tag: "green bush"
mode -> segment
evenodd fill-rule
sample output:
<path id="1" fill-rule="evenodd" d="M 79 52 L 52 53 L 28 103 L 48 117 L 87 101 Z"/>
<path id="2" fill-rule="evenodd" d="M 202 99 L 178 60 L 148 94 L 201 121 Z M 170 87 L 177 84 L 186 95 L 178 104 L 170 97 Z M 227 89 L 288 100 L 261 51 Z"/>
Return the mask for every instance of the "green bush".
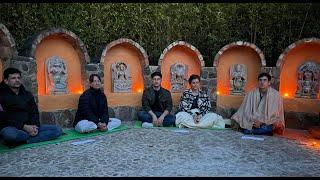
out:
<path id="1" fill-rule="evenodd" d="M 287 46 L 300 39 L 319 36 L 320 29 L 318 21 L 320 16 L 319 4 L 266 3 L 262 4 L 242 3 L 236 4 L 208 3 L 145 3 L 109 3 L 105 4 L 99 3 L 52 3 L 30 4 L 0 4 L 0 21 L 9 29 L 17 44 L 18 52 L 29 37 L 42 30 L 54 27 L 62 27 L 75 33 L 86 45 L 90 56 L 94 59 L 99 59 L 102 47 L 114 40 L 124 37 L 132 39 L 141 45 L 149 55 L 150 65 L 156 65 L 163 50 L 172 42 L 178 40 L 186 41 L 198 48 L 202 54 L 207 66 L 212 66 L 212 62 L 217 52 L 225 45 L 240 40 L 254 43 L 264 52 L 268 66 L 274 66 L 279 56 Z"/>

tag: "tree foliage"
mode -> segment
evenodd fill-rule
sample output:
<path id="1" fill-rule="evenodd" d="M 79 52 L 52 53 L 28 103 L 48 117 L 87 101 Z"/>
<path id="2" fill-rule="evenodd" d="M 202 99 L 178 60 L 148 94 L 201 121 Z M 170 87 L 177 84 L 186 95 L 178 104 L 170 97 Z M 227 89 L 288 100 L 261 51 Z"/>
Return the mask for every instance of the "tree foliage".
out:
<path id="1" fill-rule="evenodd" d="M 223 46 L 235 41 L 245 41 L 254 43 L 264 52 L 268 66 L 274 66 L 279 56 L 287 46 L 300 39 L 319 36 L 320 30 L 318 19 L 320 17 L 319 4 L 303 3 L 292 4 L 278 3 L 235 3 L 231 4 L 215 3 L 119 3 L 112 4 L 92 3 L 52 3 L 30 4 L 14 4 L 9 3 L 0 5 L 0 20 L 9 30 L 15 39 L 19 51 L 29 37 L 42 30 L 54 27 L 62 27 L 75 33 L 86 45 L 90 55 L 96 62 L 101 55 L 101 48 L 112 41 L 124 37 L 129 38 L 137 42 L 147 51 L 151 65 L 157 65 L 158 60 L 164 48 L 174 41 L 181 40 L 188 42 L 198 48 L 204 57 L 207 66 L 212 66 L 212 62 L 216 54 Z"/>

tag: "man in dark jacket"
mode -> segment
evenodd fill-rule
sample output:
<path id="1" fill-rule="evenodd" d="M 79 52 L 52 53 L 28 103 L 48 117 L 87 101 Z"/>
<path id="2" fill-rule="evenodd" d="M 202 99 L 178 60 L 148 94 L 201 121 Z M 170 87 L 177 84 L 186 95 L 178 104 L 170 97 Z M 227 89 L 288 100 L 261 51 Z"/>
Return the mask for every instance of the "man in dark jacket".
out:
<path id="1" fill-rule="evenodd" d="M 32 143 L 50 140 L 59 137 L 62 133 L 61 128 L 55 125 L 40 125 L 38 108 L 35 102 L 34 97 L 31 92 L 27 91 L 21 83 L 21 73 L 18 69 L 12 68 L 8 68 L 4 71 L 3 76 L 4 80 L 0 84 L 0 103 L 3 109 L 2 119 L 0 119 L 2 127 L 0 127 L 0 135 L 9 146 L 14 146 L 19 144 L 28 143 Z"/>
<path id="2" fill-rule="evenodd" d="M 161 87 L 162 77 L 162 76 L 161 72 L 155 72 L 151 74 L 152 82 L 152 86 L 144 90 L 142 98 L 142 111 L 138 111 L 138 117 L 142 122 L 142 127 L 149 128 L 155 126 L 171 126 L 171 125 L 175 126 L 175 116 L 170 114 L 169 114 L 172 109 L 172 99 L 170 91 L 167 90 Z"/>
<path id="3" fill-rule="evenodd" d="M 99 75 L 95 74 L 91 74 L 89 78 L 90 88 L 85 91 L 80 97 L 79 100 L 78 107 L 73 125 L 75 128 L 75 130 L 81 133 L 87 133 L 98 129 L 101 131 L 111 130 L 120 126 L 121 124 L 121 120 L 114 118 L 109 118 L 108 111 L 107 99 L 105 95 L 101 90 L 101 79 Z"/>

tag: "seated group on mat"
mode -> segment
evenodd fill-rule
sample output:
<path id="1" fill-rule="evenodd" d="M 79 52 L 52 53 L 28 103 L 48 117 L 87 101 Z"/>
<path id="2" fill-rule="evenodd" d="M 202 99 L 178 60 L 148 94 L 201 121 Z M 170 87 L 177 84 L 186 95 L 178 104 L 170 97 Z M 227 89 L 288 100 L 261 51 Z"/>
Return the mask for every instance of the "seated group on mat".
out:
<path id="1" fill-rule="evenodd" d="M 151 74 L 152 82 L 152 86 L 144 90 L 142 98 L 142 111 L 138 111 L 138 117 L 142 122 L 142 127 L 148 128 L 155 126 L 170 126 L 172 125 L 181 128 L 185 127 L 190 128 L 225 128 L 226 123 L 228 120 L 217 114 L 210 111 L 211 105 L 208 95 L 200 88 L 200 75 L 191 75 L 189 79 L 190 89 L 184 91 L 180 99 L 179 108 L 178 113 L 174 116 L 170 114 L 172 107 L 172 100 L 170 92 L 161 86 L 162 76 L 160 72 L 155 72 Z M 260 134 L 271 135 L 274 133 L 283 134 L 285 125 L 284 122 L 283 101 L 278 91 L 270 87 L 271 76 L 267 73 L 261 73 L 258 77 L 259 86 L 246 95 L 239 109 L 230 119 L 234 121 L 233 126 L 234 129 L 239 129 L 246 134 Z M 238 124 L 239 128 L 236 127 Z"/>
<path id="2" fill-rule="evenodd" d="M 142 109 L 138 113 L 138 118 L 142 123 L 142 128 L 151 128 L 155 126 L 175 126 L 181 128 L 217 128 L 222 129 L 226 127 L 226 122 L 230 121 L 215 113 L 210 112 L 211 104 L 208 95 L 200 87 L 200 76 L 195 74 L 191 75 L 189 79 L 190 89 L 184 91 L 181 97 L 179 105 L 179 110 L 175 115 L 170 114 L 173 106 L 171 92 L 161 86 L 162 76 L 161 72 L 155 72 L 151 74 L 152 82 L 152 86 L 144 90 L 142 98 Z M 58 138 L 63 132 L 61 128 L 56 125 L 40 124 L 38 107 L 31 92 L 27 91 L 21 83 L 21 71 L 15 68 L 7 68 L 3 74 L 3 80 L 0 84 L 0 138 L 10 147 L 14 147 L 21 144 L 46 141 Z M 261 73 L 258 77 L 259 87 L 249 92 L 245 97 L 239 109 L 231 118 L 234 122 L 232 126 L 246 134 L 252 134 L 271 135 L 274 133 L 283 134 L 284 130 L 284 121 L 283 102 L 279 92 L 270 87 L 271 76 L 267 73 Z M 89 133 L 96 130 L 105 131 L 111 130 L 121 125 L 121 120 L 116 118 L 109 118 L 107 99 L 105 94 L 101 89 L 101 79 L 99 75 L 95 74 L 91 74 L 89 78 L 90 87 L 80 96 L 77 110 L 73 125 L 75 130 L 80 133 Z"/>

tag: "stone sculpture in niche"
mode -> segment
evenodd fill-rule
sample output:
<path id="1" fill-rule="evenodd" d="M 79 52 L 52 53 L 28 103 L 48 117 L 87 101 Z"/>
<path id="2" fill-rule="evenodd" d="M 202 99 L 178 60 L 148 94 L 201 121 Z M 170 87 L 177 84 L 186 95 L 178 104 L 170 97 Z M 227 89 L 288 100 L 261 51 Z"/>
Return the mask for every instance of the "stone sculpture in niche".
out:
<path id="1" fill-rule="evenodd" d="M 241 64 L 235 64 L 230 67 L 230 93 L 233 95 L 244 95 L 245 92 L 244 89 L 247 82 L 247 70 L 245 65 Z"/>
<path id="2" fill-rule="evenodd" d="M 46 79 L 46 94 L 65 94 L 69 93 L 67 85 L 67 80 L 68 74 L 67 70 L 66 65 L 63 59 L 57 56 L 52 56 L 45 61 L 45 67 L 46 73 L 45 71 Z"/>
<path id="3" fill-rule="evenodd" d="M 170 69 L 171 75 L 171 91 L 174 92 L 183 92 L 183 91 L 185 88 L 187 76 L 188 66 L 183 64 L 184 63 L 176 63 L 172 65 Z"/>
<path id="4" fill-rule="evenodd" d="M 297 90 L 295 94 L 295 97 L 302 98 L 309 98 L 316 99 L 319 92 L 319 84 L 320 68 L 319 64 L 316 63 L 312 61 L 307 61 L 298 68 L 298 83 Z"/>
<path id="5" fill-rule="evenodd" d="M 130 72 L 130 66 L 121 61 L 119 61 L 111 65 L 112 78 L 112 82 L 113 92 L 131 92 L 132 88 L 132 82 Z"/>

